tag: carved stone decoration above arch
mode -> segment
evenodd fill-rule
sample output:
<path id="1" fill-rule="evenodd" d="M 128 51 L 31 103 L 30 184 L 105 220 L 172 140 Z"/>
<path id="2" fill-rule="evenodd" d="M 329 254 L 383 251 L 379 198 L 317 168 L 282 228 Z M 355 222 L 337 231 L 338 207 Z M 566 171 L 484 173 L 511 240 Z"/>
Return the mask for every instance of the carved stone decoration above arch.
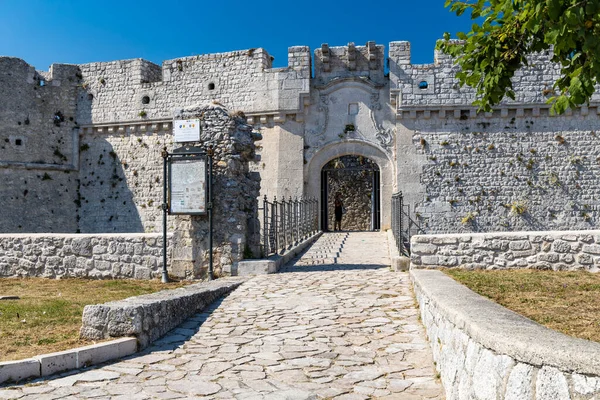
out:
<path id="1" fill-rule="evenodd" d="M 343 142 L 349 140 L 360 140 L 374 144 L 390 155 L 392 154 L 395 137 L 395 125 L 391 107 L 387 104 L 382 104 L 381 100 L 389 97 L 389 87 L 376 84 L 366 79 L 358 78 L 346 78 L 332 81 L 322 86 L 313 86 L 313 104 L 307 114 L 305 130 L 305 159 L 310 160 L 319 149 L 332 143 Z"/>
<path id="2" fill-rule="evenodd" d="M 373 93 L 371 96 L 370 115 L 371 121 L 376 131 L 375 135 L 381 145 L 385 148 L 389 148 L 393 143 L 395 135 L 394 136 L 395 131 L 394 128 L 389 128 L 385 129 L 382 125 L 377 122 L 375 115 L 375 110 L 381 110 L 381 105 L 379 101 L 379 93 Z"/>

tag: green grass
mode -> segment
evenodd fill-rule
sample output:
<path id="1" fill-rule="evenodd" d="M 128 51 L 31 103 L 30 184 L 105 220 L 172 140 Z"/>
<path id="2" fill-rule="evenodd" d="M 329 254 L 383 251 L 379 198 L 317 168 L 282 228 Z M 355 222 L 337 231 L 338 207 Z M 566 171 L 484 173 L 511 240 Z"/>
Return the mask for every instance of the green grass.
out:
<path id="1" fill-rule="evenodd" d="M 488 298 L 549 328 L 580 338 L 600 342 L 600 275 L 582 271 L 501 270 L 488 271 L 482 270 L 471 271 L 459 269 L 443 270 L 450 276 L 479 294 Z"/>
<path id="2" fill-rule="evenodd" d="M 91 344 L 95 342 L 78 339 L 81 325 L 81 319 L 84 306 L 90 304 L 96 304 L 183 286 L 193 282 L 178 282 L 163 284 L 159 281 L 66 279 L 60 280 L 37 278 L 0 278 L 0 296 L 13 295 L 19 296 L 20 300 L 0 300 L 0 361 L 14 360 Z"/>

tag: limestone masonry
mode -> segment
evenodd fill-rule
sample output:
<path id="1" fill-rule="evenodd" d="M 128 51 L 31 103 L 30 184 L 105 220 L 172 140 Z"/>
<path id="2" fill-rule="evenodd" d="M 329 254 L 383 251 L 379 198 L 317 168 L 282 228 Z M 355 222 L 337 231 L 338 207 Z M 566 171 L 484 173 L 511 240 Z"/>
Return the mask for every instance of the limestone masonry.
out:
<path id="1" fill-rule="evenodd" d="M 10 233 L 52 232 L 75 233 L 161 232 L 162 179 L 160 149 L 180 147 L 172 138 L 172 120 L 179 115 L 203 115 L 200 107 L 212 107 L 203 125 L 203 137 L 199 145 L 207 145 L 224 130 L 238 141 L 241 132 L 252 137 L 245 150 L 235 149 L 219 160 L 225 176 L 233 179 L 217 197 L 243 196 L 221 211 L 232 214 L 236 222 L 222 222 L 233 229 L 224 234 L 242 250 L 223 248 L 218 260 L 227 270 L 241 258 L 245 247 L 256 253 L 252 245 L 258 221 L 244 221 L 257 207 L 250 198 L 266 195 L 270 197 L 317 197 L 326 208 L 324 194 L 348 184 L 334 182 L 325 167 L 343 155 L 366 159 L 377 167 L 363 177 L 372 180 L 360 184 L 360 199 L 348 198 L 349 216 L 368 214 L 367 224 L 349 220 L 349 224 L 364 229 L 390 227 L 390 201 L 392 193 L 401 190 L 426 233 L 585 229 L 597 228 L 600 208 L 600 147 L 598 94 L 588 105 L 559 116 L 550 116 L 546 102 L 560 69 L 549 62 L 551 53 L 537 54 L 515 78 L 516 99 L 506 101 L 490 113 L 478 113 L 471 105 L 475 95 L 470 88 L 459 88 L 455 75 L 457 68 L 448 56 L 436 52 L 434 64 L 411 65 L 409 42 L 390 42 L 388 49 L 369 41 L 365 46 L 330 47 L 325 44 L 313 52 L 304 45 L 288 48 L 288 67 L 272 68 L 272 58 L 263 48 L 164 60 L 162 66 L 140 59 L 73 65 L 53 64 L 47 72 L 38 71 L 20 59 L 0 56 L 0 192 L 3 208 L 0 231 Z M 180 226 L 203 219 L 173 218 L 169 221 L 176 237 Z M 183 257 L 198 270 L 197 252 Z M 238 129 L 226 121 L 238 119 Z"/>

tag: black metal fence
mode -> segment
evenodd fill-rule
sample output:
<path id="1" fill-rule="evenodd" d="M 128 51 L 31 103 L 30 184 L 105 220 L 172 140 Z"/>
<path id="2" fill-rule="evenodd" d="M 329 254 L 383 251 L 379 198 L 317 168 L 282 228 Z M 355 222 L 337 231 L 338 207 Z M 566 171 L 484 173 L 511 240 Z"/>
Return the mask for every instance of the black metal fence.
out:
<path id="1" fill-rule="evenodd" d="M 317 232 L 318 228 L 318 200 L 314 198 L 304 199 L 299 199 L 279 200 L 275 197 L 272 202 L 268 201 L 266 194 L 263 200 L 263 206 L 260 210 L 262 214 L 261 217 L 262 224 L 261 235 L 262 256 L 267 257 L 273 254 L 281 254 L 302 240 Z"/>
<path id="2" fill-rule="evenodd" d="M 403 193 L 399 192 L 392 195 L 391 208 L 392 230 L 398 250 L 401 255 L 410 256 L 410 237 L 417 234 L 423 234 L 426 232 L 411 217 L 410 208 L 410 204 L 404 204 Z"/>

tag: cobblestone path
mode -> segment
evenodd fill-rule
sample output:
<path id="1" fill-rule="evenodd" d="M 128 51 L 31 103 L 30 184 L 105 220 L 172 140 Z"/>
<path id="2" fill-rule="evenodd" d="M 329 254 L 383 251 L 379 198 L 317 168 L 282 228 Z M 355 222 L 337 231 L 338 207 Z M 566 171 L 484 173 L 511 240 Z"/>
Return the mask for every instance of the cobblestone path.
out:
<path id="1" fill-rule="evenodd" d="M 0 389 L 0 398 L 43 399 L 69 398 L 78 399 L 173 399 L 177 398 L 280 399 L 443 399 L 442 389 L 435 377 L 431 354 L 418 318 L 406 273 L 390 272 L 386 237 L 380 233 L 330 233 L 324 235 L 303 255 L 284 268 L 279 274 L 254 277 L 206 312 L 197 315 L 143 353 L 102 367 L 19 386 Z"/>

